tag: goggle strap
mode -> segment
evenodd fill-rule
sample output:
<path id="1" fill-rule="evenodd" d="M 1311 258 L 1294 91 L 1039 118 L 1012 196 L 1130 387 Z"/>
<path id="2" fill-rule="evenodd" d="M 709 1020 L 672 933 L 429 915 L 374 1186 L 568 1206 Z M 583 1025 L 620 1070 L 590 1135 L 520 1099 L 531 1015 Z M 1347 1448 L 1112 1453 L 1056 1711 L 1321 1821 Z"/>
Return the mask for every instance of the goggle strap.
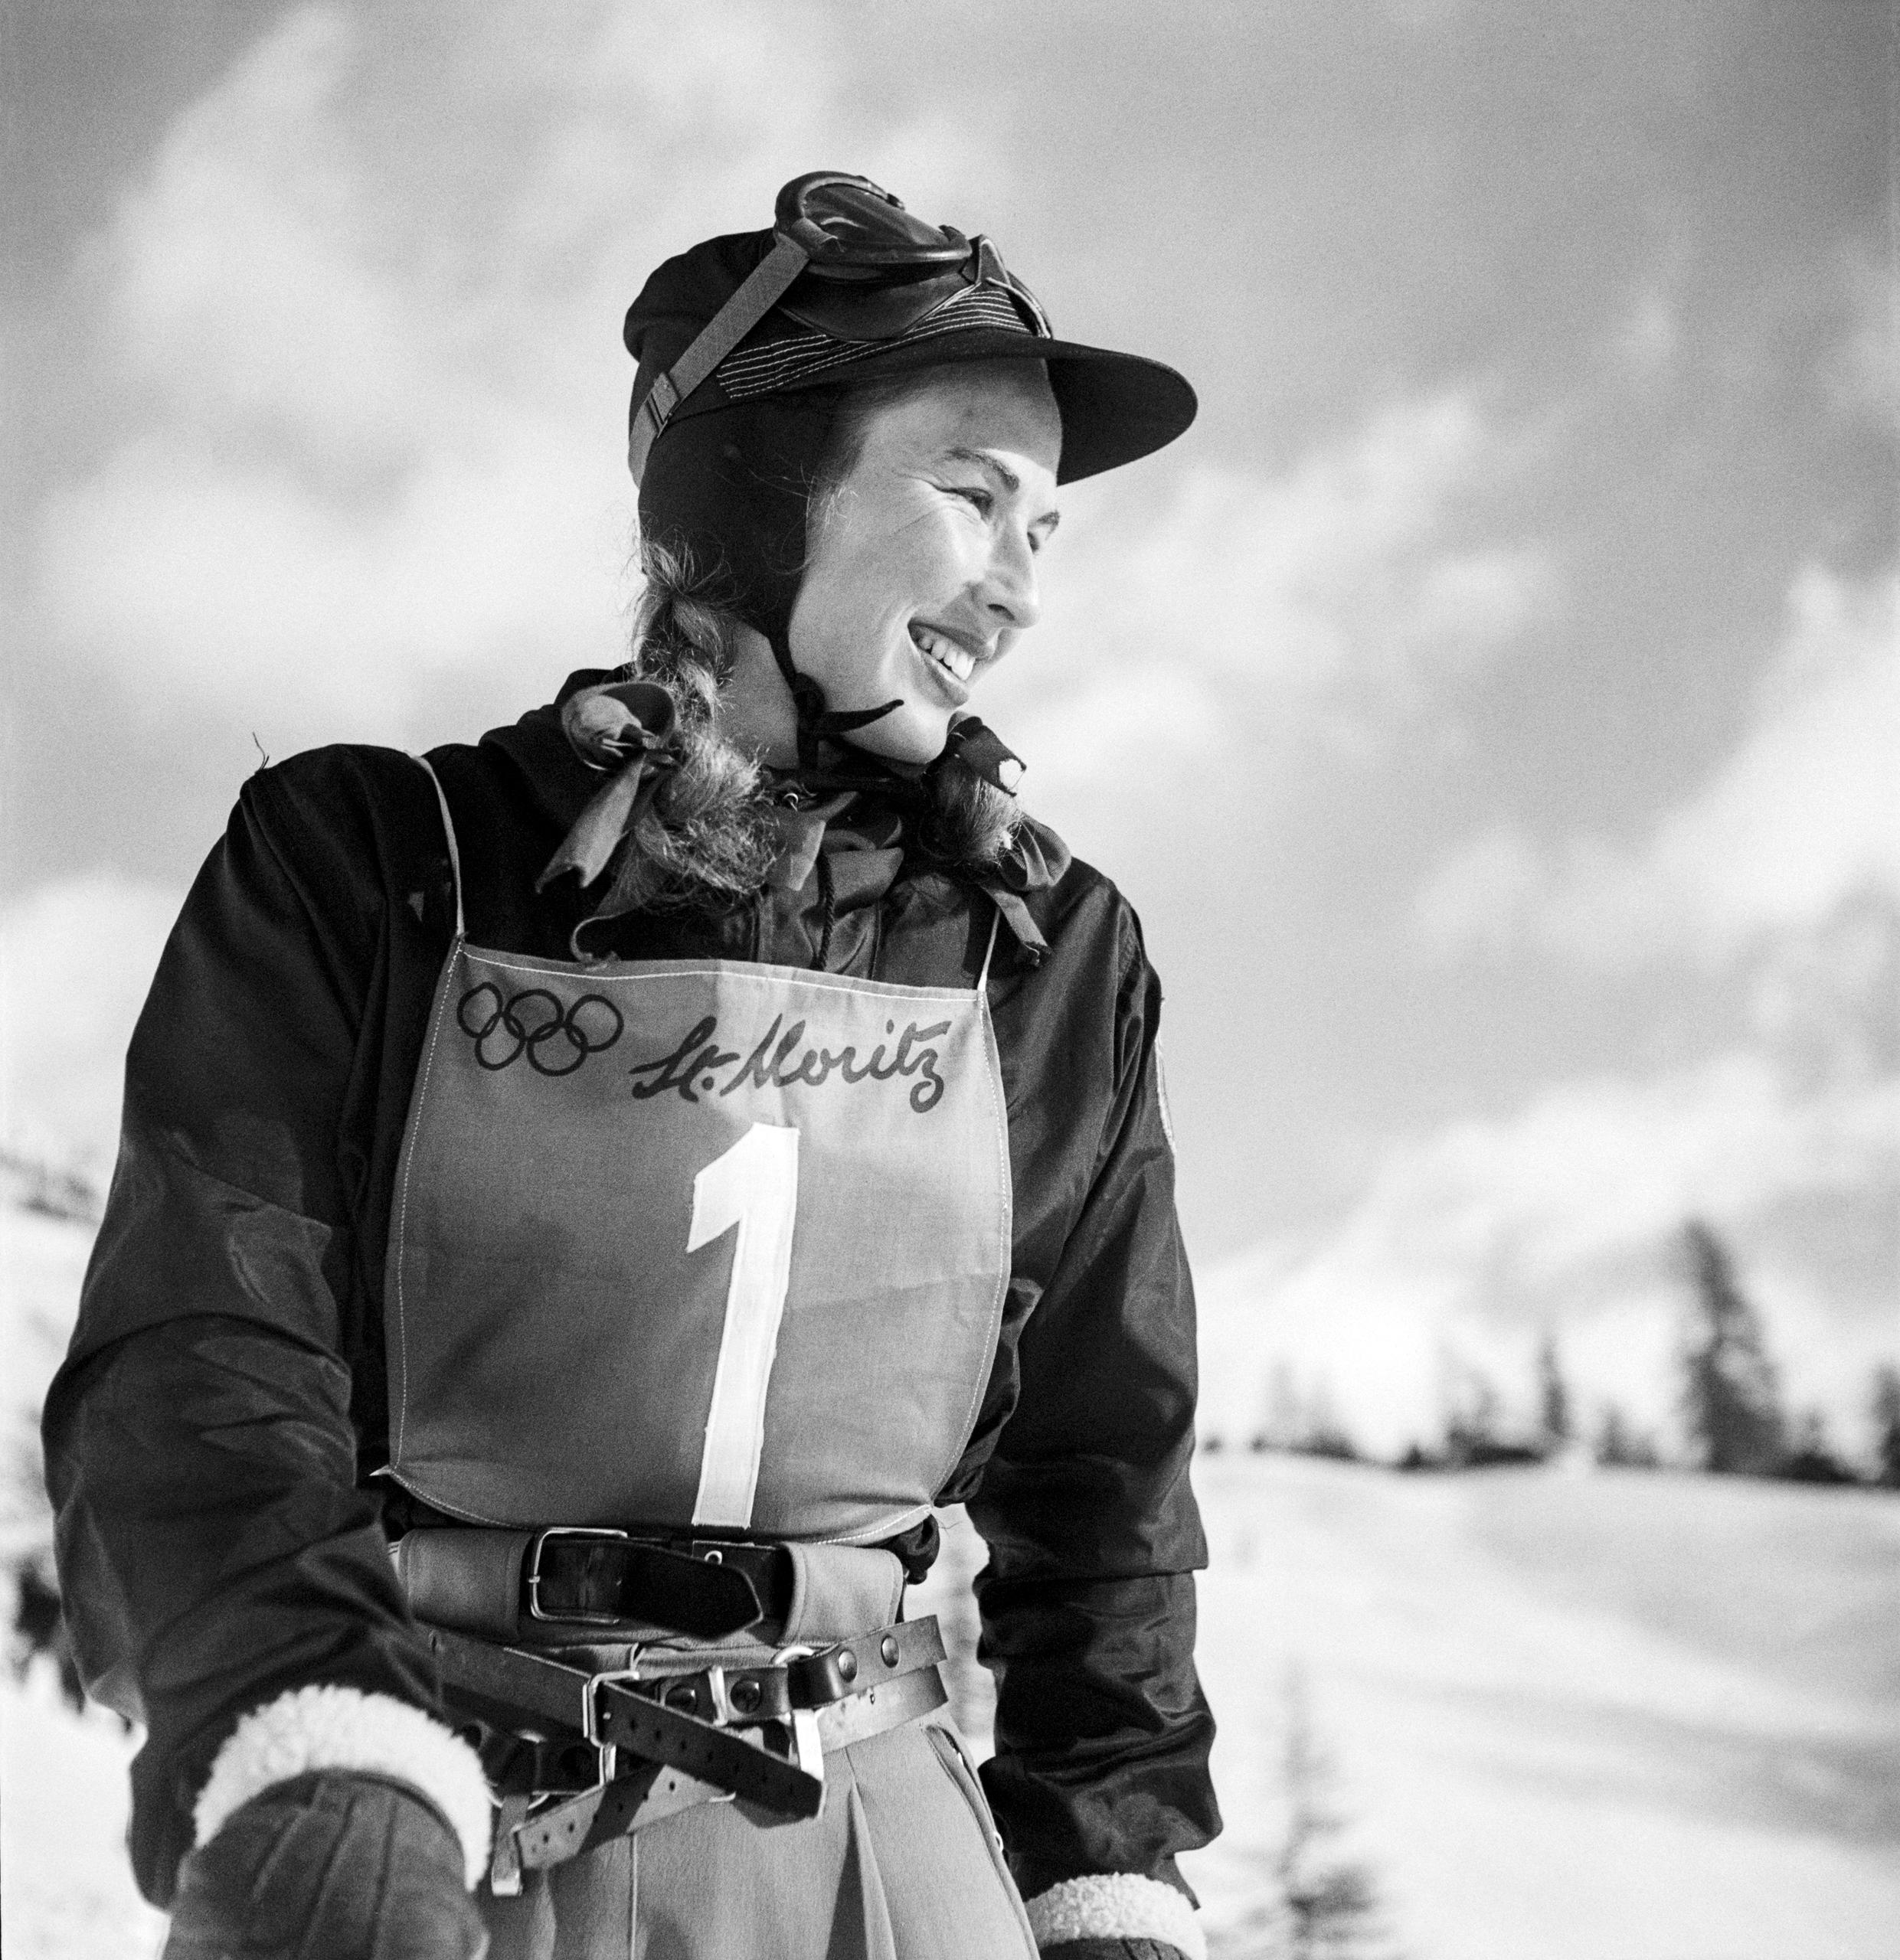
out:
<path id="1" fill-rule="evenodd" d="M 628 465 L 636 485 L 640 482 L 650 449 L 679 404 L 690 397 L 786 292 L 809 261 L 806 250 L 794 240 L 780 234 L 770 252 L 751 273 L 670 369 L 659 376 L 633 418 L 630 431 Z"/>

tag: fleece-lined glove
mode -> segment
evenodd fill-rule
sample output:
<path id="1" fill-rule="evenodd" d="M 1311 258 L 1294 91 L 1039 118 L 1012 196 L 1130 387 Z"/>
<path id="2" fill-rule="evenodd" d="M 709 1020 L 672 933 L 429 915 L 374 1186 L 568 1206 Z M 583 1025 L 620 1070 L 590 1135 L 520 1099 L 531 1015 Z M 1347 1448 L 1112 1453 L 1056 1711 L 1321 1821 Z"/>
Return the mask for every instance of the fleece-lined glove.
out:
<path id="1" fill-rule="evenodd" d="M 1026 1914 L 1042 1960 L 1208 1960 L 1205 1941 L 1190 1897 L 1171 1883 L 1135 1873 L 1082 1874 L 1058 1883 L 1025 1900 Z"/>
<path id="2" fill-rule="evenodd" d="M 164 1960 L 482 1960 L 488 1939 L 464 1884 L 463 1848 L 442 1813 L 410 1787 L 381 1777 L 351 1772 L 319 1770 L 273 1785 L 238 1807 L 183 1864 Z"/>
<path id="3" fill-rule="evenodd" d="M 1150 1939 L 1088 1938 L 1041 1949 L 1040 1960 L 1186 1960 L 1180 1949 L 1168 1943 Z"/>

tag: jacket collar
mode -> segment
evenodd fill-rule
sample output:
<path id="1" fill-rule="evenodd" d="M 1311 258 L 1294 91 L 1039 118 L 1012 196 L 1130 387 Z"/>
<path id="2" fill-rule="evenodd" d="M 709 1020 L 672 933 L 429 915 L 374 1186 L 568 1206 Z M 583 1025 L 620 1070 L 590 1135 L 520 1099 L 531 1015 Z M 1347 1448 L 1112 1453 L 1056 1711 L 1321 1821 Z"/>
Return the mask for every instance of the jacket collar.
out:
<path id="1" fill-rule="evenodd" d="M 826 829 L 822 848 L 832 861 L 841 910 L 876 903 L 895 884 L 904 862 L 902 805 L 914 793 L 907 777 L 882 770 L 872 758 L 855 753 L 849 758 L 850 781 L 858 793 Z M 490 730 L 480 743 L 503 756 L 520 776 L 537 810 L 559 835 L 566 835 L 600 786 L 602 778 L 575 756 L 561 726 L 561 708 L 573 694 L 610 679 L 607 670 L 583 669 L 571 674 L 552 702 L 531 710 L 512 725 Z M 1060 837 L 1032 818 L 1025 818 L 1014 844 L 1001 864 L 974 880 L 999 903 L 1015 935 L 1034 953 L 1042 951 L 1041 940 L 1022 904 L 1022 896 L 1051 887 L 1069 867 L 1070 854 Z"/>

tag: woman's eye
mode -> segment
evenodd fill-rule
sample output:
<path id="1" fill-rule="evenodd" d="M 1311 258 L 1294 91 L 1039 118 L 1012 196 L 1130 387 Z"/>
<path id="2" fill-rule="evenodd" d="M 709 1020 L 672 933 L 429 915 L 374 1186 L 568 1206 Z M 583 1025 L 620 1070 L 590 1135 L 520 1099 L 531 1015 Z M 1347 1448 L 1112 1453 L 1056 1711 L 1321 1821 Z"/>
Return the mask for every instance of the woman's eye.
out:
<path id="1" fill-rule="evenodd" d="M 978 487 L 951 486 L 952 494 L 968 501 L 980 514 L 987 517 L 994 507 L 994 494 L 986 488 Z"/>

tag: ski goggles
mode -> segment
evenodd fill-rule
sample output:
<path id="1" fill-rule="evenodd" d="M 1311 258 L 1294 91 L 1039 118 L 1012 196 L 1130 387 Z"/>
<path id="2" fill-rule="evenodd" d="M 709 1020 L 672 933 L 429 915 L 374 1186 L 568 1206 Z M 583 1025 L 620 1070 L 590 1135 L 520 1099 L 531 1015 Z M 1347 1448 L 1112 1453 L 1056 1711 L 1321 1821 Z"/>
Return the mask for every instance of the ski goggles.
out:
<path id="1" fill-rule="evenodd" d="M 811 384 L 886 345 L 981 327 L 1054 338 L 1047 316 L 1029 289 L 1009 272 L 992 241 L 919 220 L 897 198 L 864 177 L 817 171 L 793 179 L 778 193 L 771 249 L 670 368 L 659 375 L 634 413 L 630 430 L 629 466 L 637 484 L 652 445 L 682 404 L 718 370 L 727 396 L 734 400 Z M 740 345 L 774 307 L 805 331 L 739 351 Z"/>

